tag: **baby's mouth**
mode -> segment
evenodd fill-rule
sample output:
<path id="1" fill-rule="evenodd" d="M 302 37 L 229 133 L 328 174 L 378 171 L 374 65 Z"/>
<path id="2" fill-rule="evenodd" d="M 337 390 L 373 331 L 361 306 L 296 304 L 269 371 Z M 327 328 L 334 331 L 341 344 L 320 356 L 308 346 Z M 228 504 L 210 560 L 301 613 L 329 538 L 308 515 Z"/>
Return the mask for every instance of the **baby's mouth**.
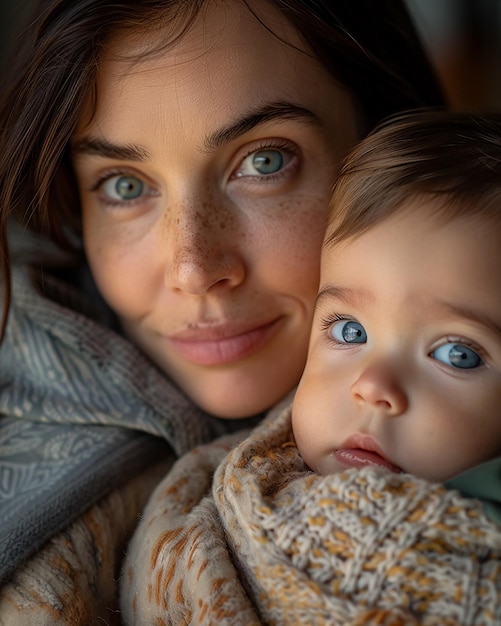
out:
<path id="1" fill-rule="evenodd" d="M 392 463 L 377 452 L 361 448 L 347 448 L 340 448 L 334 451 L 333 456 L 342 464 L 352 467 L 361 467 L 371 465 L 376 465 L 384 467 L 395 473 L 401 473 L 402 469 Z"/>

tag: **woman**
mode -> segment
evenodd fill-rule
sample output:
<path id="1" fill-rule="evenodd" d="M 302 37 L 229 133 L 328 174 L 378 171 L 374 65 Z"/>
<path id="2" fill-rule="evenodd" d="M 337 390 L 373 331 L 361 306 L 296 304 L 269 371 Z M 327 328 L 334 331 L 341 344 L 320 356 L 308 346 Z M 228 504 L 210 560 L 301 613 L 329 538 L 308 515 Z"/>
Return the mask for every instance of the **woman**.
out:
<path id="1" fill-rule="evenodd" d="M 319 256 L 331 185 L 343 154 L 382 117 L 399 110 L 442 103 L 441 94 L 403 7 L 393 2 L 335 6 L 330 2 L 240 0 L 115 2 L 50 0 L 41 3 L 1 109 L 0 197 L 4 268 L 4 309 L 9 315 L 0 364 L 2 432 L 9 481 L 3 515 L 2 580 L 6 581 L 0 613 L 23 611 L 23 623 L 29 623 L 28 609 L 52 623 L 88 623 L 99 616 L 110 620 L 121 550 L 153 485 L 175 456 L 231 427 L 231 419 L 260 416 L 294 388 L 304 365 L 318 274 Z M 14 229 L 11 235 L 12 260 L 7 254 L 6 230 L 10 214 L 30 230 Z M 70 545 L 57 534 L 69 526 Z M 98 589 L 89 600 L 89 579 Z"/>

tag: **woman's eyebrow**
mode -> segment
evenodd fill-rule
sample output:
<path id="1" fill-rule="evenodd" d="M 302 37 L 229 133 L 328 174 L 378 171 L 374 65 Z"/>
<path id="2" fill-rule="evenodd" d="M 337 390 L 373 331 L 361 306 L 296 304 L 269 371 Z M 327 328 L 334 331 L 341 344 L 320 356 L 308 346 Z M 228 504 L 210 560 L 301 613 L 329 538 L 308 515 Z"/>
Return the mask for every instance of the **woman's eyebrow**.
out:
<path id="1" fill-rule="evenodd" d="M 302 106 L 286 102 L 273 102 L 265 105 L 255 110 L 251 111 L 235 121 L 207 136 L 204 142 L 204 150 L 208 152 L 214 152 L 223 145 L 241 136 L 259 125 L 272 120 L 284 120 L 296 119 L 321 127 L 320 119 L 310 110 Z"/>
<path id="2" fill-rule="evenodd" d="M 223 145 L 235 139 L 261 124 L 273 120 L 284 120 L 296 119 L 320 127 L 321 123 L 318 117 L 311 111 L 299 105 L 285 102 L 275 102 L 263 106 L 246 114 L 234 122 L 212 133 L 205 138 L 203 146 L 204 152 L 214 152 Z M 145 147 L 133 144 L 116 144 L 105 139 L 88 136 L 76 140 L 72 143 L 71 150 L 73 157 L 84 154 L 100 156 L 111 159 L 145 162 L 151 158 L 150 154 Z"/>
<path id="3" fill-rule="evenodd" d="M 150 159 L 150 155 L 146 148 L 138 145 L 126 144 L 122 145 L 109 142 L 105 139 L 89 137 L 84 137 L 72 143 L 71 148 L 72 155 L 76 156 L 82 154 L 95 155 L 107 158 L 119 160 L 127 160 L 144 162 Z"/>

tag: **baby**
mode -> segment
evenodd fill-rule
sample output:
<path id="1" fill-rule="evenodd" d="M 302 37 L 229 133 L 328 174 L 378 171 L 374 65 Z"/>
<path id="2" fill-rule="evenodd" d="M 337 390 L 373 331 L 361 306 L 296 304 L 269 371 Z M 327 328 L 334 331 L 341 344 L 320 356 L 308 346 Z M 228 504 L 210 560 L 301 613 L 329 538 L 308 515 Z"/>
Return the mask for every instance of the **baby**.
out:
<path id="1" fill-rule="evenodd" d="M 471 469 L 482 464 L 482 473 L 475 472 L 480 496 L 500 499 L 501 435 L 501 115 L 473 116 L 465 114 L 433 113 L 394 121 L 363 142 L 346 163 L 334 193 L 332 215 L 323 248 L 321 278 L 307 364 L 294 400 L 292 423 L 297 447 L 308 465 L 322 475 L 372 463 L 434 481 L 460 486 Z M 493 480 L 491 494 L 485 494 L 487 476 Z"/>

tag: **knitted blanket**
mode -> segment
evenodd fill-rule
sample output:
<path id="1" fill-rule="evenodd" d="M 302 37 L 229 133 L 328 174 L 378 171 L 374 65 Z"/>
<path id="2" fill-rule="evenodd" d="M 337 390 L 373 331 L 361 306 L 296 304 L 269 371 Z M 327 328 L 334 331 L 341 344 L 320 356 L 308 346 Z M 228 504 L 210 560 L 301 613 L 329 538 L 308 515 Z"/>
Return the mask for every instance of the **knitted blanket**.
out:
<path id="1" fill-rule="evenodd" d="M 299 625 L 470 626 L 501 625 L 501 528 L 485 517 L 480 501 L 463 497 L 456 491 L 404 474 L 395 474 L 378 467 L 355 468 L 323 478 L 307 470 L 292 440 L 289 408 L 265 421 L 228 454 L 239 438 L 233 435 L 201 447 L 181 459 L 155 491 L 129 547 L 121 582 L 121 605 L 124 624 L 195 624 L 229 626 L 266 624 Z"/>

